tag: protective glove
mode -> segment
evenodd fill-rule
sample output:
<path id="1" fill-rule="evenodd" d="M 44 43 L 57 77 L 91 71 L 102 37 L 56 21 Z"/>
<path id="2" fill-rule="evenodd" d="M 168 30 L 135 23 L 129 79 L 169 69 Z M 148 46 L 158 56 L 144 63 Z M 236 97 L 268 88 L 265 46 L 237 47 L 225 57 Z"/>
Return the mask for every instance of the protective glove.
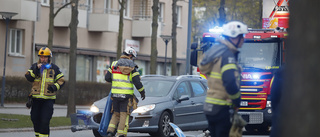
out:
<path id="1" fill-rule="evenodd" d="M 145 98 L 145 91 L 144 90 L 140 92 L 140 94 L 143 101 Z"/>
<path id="2" fill-rule="evenodd" d="M 26 106 L 29 110 L 32 106 L 32 102 L 33 103 L 32 99 L 32 95 L 29 95 L 28 98 L 28 100 L 26 104 Z"/>
<path id="3" fill-rule="evenodd" d="M 40 76 L 40 69 L 38 67 L 34 67 L 36 68 L 33 68 L 33 72 L 36 76 Z"/>
<path id="4" fill-rule="evenodd" d="M 57 87 L 54 85 L 49 85 L 47 89 L 49 90 L 48 93 L 53 93 L 53 92 L 57 91 Z M 49 92 L 49 91 L 50 91 L 51 92 Z"/>

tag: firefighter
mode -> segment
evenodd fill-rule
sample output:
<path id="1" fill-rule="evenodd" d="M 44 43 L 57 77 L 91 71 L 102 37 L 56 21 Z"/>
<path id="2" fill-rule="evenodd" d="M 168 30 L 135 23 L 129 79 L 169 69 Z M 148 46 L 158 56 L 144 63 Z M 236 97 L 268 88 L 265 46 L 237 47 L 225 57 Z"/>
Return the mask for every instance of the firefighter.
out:
<path id="1" fill-rule="evenodd" d="M 244 34 L 248 33 L 247 25 L 237 21 L 232 21 L 222 26 L 223 31 L 222 34 L 223 37 L 216 39 L 217 44 L 215 44 L 209 49 L 205 52 L 202 60 L 199 66 L 201 72 L 207 76 L 208 83 L 209 89 L 206 96 L 204 107 L 204 112 L 208 121 L 211 137 L 229 137 L 229 133 L 231 126 L 230 118 L 230 114 L 229 110 L 231 108 L 237 111 L 240 105 L 240 68 L 237 63 L 238 54 L 239 52 L 238 48 L 241 48 L 244 41 Z"/>
<path id="2" fill-rule="evenodd" d="M 129 126 L 129 118 L 131 111 L 130 109 L 135 101 L 134 94 L 134 85 L 141 95 L 142 100 L 146 99 L 145 98 L 145 91 L 143 86 L 140 80 L 140 73 L 136 70 L 137 66 L 133 61 L 133 58 L 137 56 L 136 51 L 131 47 L 127 47 L 123 53 L 118 61 L 114 61 L 108 70 L 107 74 L 105 76 L 105 80 L 108 82 L 112 82 L 111 97 L 113 101 L 112 107 L 113 111 L 113 114 L 108 127 L 107 132 L 107 137 L 113 137 L 115 134 L 115 130 L 117 127 L 117 136 L 122 137 L 126 137 Z M 118 123 L 118 128 L 117 126 Z"/>
<path id="3" fill-rule="evenodd" d="M 53 106 L 55 102 L 56 96 L 56 92 L 61 89 L 65 82 L 64 79 L 64 75 L 60 71 L 58 66 L 52 63 L 51 64 L 52 53 L 50 49 L 46 47 L 42 47 L 38 53 L 39 58 L 38 62 L 34 63 L 26 73 L 25 76 L 28 81 L 32 82 L 32 87 L 30 95 L 31 100 L 27 102 L 26 106 L 31 109 L 31 119 L 33 123 L 35 135 L 37 137 L 48 137 L 50 132 L 49 128 L 49 124 L 52 117 L 53 111 Z"/>

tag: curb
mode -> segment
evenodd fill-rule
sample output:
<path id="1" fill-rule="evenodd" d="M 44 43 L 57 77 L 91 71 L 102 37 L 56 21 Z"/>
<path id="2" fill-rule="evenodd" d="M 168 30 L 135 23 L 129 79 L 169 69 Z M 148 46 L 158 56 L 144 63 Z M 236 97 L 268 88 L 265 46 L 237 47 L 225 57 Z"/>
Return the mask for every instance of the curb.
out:
<path id="1" fill-rule="evenodd" d="M 0 133 L 15 132 L 33 132 L 34 130 L 34 129 L 30 127 L 31 128 L 12 128 L 4 129 L 0 129 Z M 50 127 L 50 130 L 65 130 L 69 129 L 71 132 L 71 126 L 61 126 L 59 127 Z"/>

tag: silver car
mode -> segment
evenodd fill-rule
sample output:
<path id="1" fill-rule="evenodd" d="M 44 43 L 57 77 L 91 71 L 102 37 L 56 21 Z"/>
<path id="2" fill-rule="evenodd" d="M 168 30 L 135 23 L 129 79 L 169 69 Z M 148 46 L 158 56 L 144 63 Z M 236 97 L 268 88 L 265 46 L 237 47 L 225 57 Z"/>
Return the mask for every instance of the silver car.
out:
<path id="1" fill-rule="evenodd" d="M 153 137 L 169 137 L 172 130 L 170 127 L 169 122 L 175 123 L 178 126 L 184 131 L 206 130 L 208 126 L 203 110 L 203 106 L 207 89 L 207 80 L 201 77 L 194 75 L 172 76 L 166 76 L 150 75 L 148 76 L 143 76 L 141 80 L 144 86 L 146 94 L 146 98 L 142 101 L 137 90 L 135 90 L 135 94 L 139 100 L 138 107 L 131 113 L 129 127 L 129 132 L 135 132 L 148 133 Z M 96 102 L 91 106 L 91 111 L 86 113 L 82 113 L 83 117 L 78 114 L 77 119 L 73 115 L 72 130 L 73 132 L 85 129 L 92 129 L 95 136 L 97 137 L 101 137 L 97 130 L 105 107 L 107 98 L 106 97 Z M 83 125 L 78 124 L 79 119 L 84 120 Z"/>

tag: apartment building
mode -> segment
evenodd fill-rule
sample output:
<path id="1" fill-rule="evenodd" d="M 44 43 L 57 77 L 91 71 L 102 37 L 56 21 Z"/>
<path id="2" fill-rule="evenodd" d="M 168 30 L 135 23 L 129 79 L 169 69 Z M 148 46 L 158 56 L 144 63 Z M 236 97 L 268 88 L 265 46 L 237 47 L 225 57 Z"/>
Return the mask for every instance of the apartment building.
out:
<path id="1" fill-rule="evenodd" d="M 117 0 L 79 0 L 78 30 L 77 61 L 77 81 L 91 81 L 104 82 L 104 76 L 112 61 L 116 59 L 117 40 L 119 25 L 119 12 L 120 6 Z M 49 0 L 0 0 L 0 12 L 14 12 L 18 14 L 13 16 L 8 25 L 8 34 L 6 31 L 6 23 L 4 19 L 0 18 L 0 66 L 2 71 L 4 64 L 4 56 L 6 56 L 6 76 L 24 76 L 24 74 L 31 65 L 38 60 L 37 53 L 40 48 L 47 45 L 49 20 Z M 149 74 L 150 70 L 151 36 L 152 10 L 153 0 L 127 0 L 126 7 L 124 14 L 123 41 L 122 40 L 123 49 L 128 46 L 134 47 L 138 52 L 138 56 L 134 62 L 139 66 L 139 70 L 142 75 Z M 69 67 L 70 31 L 68 27 L 71 19 L 71 10 L 69 5 L 58 13 L 54 20 L 53 57 L 52 61 L 59 66 L 67 80 L 69 75 Z M 160 9 L 157 45 L 158 52 L 157 65 L 157 74 L 164 75 L 165 50 L 165 43 L 159 35 L 171 35 L 172 21 L 172 0 L 160 0 L 159 5 Z M 178 24 L 177 33 L 177 74 L 185 74 L 187 39 L 188 1 L 177 1 Z M 171 65 L 172 47 L 171 42 L 168 42 L 166 74 L 171 75 Z M 54 0 L 55 12 L 60 7 L 71 0 Z M 7 55 L 4 54 L 6 33 L 7 34 Z"/>

